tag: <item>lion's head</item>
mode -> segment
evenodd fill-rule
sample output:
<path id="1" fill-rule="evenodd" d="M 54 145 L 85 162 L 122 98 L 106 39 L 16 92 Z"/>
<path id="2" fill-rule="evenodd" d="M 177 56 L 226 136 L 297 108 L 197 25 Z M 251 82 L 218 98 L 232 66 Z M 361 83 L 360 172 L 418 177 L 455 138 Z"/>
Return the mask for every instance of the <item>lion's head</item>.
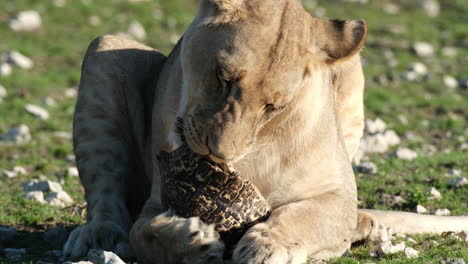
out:
<path id="1" fill-rule="evenodd" d="M 330 66 L 346 59 L 358 52 L 362 47 L 366 33 L 366 23 L 361 20 L 344 21 L 316 19 L 310 16 L 303 8 L 300 0 L 202 0 L 195 20 L 183 38 L 181 53 L 181 60 L 183 76 L 183 97 L 178 114 L 179 119 L 183 121 L 182 130 L 184 138 L 192 150 L 203 155 L 208 155 L 216 161 L 229 163 L 238 160 L 254 145 L 258 137 L 269 124 L 282 122 L 294 109 L 295 102 L 302 94 L 305 80 L 313 73 L 313 68 L 317 65 Z M 308 87 L 313 90 L 319 87 Z"/>

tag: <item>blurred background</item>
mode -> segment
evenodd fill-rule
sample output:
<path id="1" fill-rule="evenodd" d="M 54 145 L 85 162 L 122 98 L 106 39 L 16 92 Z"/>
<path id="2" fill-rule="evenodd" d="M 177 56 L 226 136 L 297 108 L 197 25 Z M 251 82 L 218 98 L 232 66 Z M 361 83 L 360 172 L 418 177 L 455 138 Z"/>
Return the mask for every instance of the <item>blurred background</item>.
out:
<path id="1" fill-rule="evenodd" d="M 71 139 L 72 119 L 80 75 L 81 61 L 90 42 L 98 36 L 106 34 L 119 34 L 135 39 L 168 54 L 194 17 L 198 0 L 0 0 L 0 226 L 13 228 L 19 232 L 9 236 L 0 229 L 0 263 L 15 263 L 46 258 L 45 252 L 62 247 L 64 235 L 75 226 L 84 223 L 85 205 L 74 162 Z M 366 133 L 354 165 L 359 187 L 360 207 L 423 212 L 433 214 L 468 215 L 468 197 L 466 173 L 468 157 L 467 128 L 468 104 L 468 0 L 304 0 L 304 7 L 315 16 L 325 18 L 353 19 L 362 18 L 367 21 L 369 28 L 367 43 L 362 53 L 366 78 Z M 422 252 L 419 261 L 454 257 L 468 259 L 468 251 L 464 242 L 448 237 L 418 236 L 413 247 Z M 354 250 L 350 258 L 341 258 L 335 263 L 355 263 L 369 259 L 369 245 Z M 55 237 L 44 242 L 44 232 L 58 226 L 63 228 L 62 239 Z M 3 248 L 27 248 L 25 255 L 12 260 Z M 383 263 L 406 263 L 403 254 L 382 259 Z M 443 246 L 426 245 L 426 241 L 435 241 Z M 38 182 L 46 182 L 46 187 L 37 187 Z"/>

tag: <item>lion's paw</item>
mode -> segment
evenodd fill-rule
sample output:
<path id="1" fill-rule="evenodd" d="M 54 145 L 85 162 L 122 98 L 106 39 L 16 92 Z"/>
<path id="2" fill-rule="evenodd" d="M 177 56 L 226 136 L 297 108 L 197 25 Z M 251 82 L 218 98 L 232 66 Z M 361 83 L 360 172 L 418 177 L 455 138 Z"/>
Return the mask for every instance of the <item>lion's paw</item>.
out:
<path id="1" fill-rule="evenodd" d="M 93 221 L 75 229 L 70 235 L 64 247 L 64 256 L 79 257 L 85 256 L 90 249 L 103 249 L 113 251 L 116 244 L 122 241 L 128 241 L 128 235 L 126 231 L 118 225 L 110 221 Z"/>
<path id="2" fill-rule="evenodd" d="M 266 224 L 258 224 L 247 232 L 238 244 L 234 252 L 233 257 L 234 263 L 245 264 L 274 264 L 278 263 L 291 264 L 301 264 L 306 262 L 306 255 L 298 243 L 289 243 L 282 241 L 280 234 L 276 232 Z"/>
<path id="3" fill-rule="evenodd" d="M 182 263 L 199 264 L 203 263 L 214 264 L 218 264 L 223 263 L 224 245 L 219 239 L 219 234 L 214 230 L 214 226 L 205 224 L 197 217 L 188 218 L 183 218 L 175 216 L 170 212 L 166 212 L 153 218 L 152 220 L 147 222 L 143 226 L 132 231 L 131 239 L 133 247 L 136 249 L 138 258 L 142 260 L 146 263 L 152 263 L 152 259 L 166 259 L 165 263 Z"/>

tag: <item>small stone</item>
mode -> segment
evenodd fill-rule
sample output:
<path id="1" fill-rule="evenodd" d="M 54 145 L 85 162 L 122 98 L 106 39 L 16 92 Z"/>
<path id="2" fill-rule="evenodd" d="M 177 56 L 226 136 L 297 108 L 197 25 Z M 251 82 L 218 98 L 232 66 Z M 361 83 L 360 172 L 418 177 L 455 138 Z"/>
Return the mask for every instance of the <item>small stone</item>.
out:
<path id="1" fill-rule="evenodd" d="M 43 105 L 48 106 L 55 106 L 56 104 L 55 98 L 54 100 L 52 97 L 47 96 L 47 98 L 46 96 L 43 100 Z"/>
<path id="2" fill-rule="evenodd" d="M 452 57 L 452 58 L 456 56 L 458 52 L 456 48 L 455 47 L 447 46 L 442 48 L 442 54 L 447 57 Z"/>
<path id="3" fill-rule="evenodd" d="M 416 72 L 412 71 L 408 71 L 403 74 L 403 79 L 407 81 L 415 81 L 419 79 L 419 75 Z"/>
<path id="4" fill-rule="evenodd" d="M 10 227 L 6 227 L 0 226 L 0 242 L 12 240 L 14 238 L 18 235 L 18 231 L 14 228 Z"/>
<path id="5" fill-rule="evenodd" d="M 442 199 L 442 195 L 441 194 L 435 187 L 432 187 L 425 192 L 431 196 L 427 199 L 429 199 L 432 200 L 430 199 L 440 200 Z"/>
<path id="6" fill-rule="evenodd" d="M 50 205 L 58 207 L 63 207 L 71 205 L 74 202 L 72 198 L 64 191 L 59 191 L 57 192 L 51 192 L 51 193 L 47 195 L 46 199 L 45 199 Z"/>
<path id="7" fill-rule="evenodd" d="M 97 264 L 89 261 L 80 261 L 76 262 L 68 261 L 61 264 Z"/>
<path id="8" fill-rule="evenodd" d="M 413 48 L 416 54 L 420 57 L 430 57 L 434 55 L 434 49 L 432 45 L 426 42 L 418 42 L 413 45 Z"/>
<path id="9" fill-rule="evenodd" d="M 4 170 L 3 169 L 2 174 L 8 177 L 9 178 L 14 178 L 20 175 L 26 175 L 27 173 L 25 169 L 23 167 L 19 166 L 16 166 L 12 169 L 14 170 Z"/>
<path id="10" fill-rule="evenodd" d="M 62 191 L 62 189 L 61 185 L 57 182 L 55 182 L 47 180 L 39 181 L 35 179 L 33 179 L 23 183 L 23 188 L 25 192 L 35 191 L 48 192 L 58 192 Z"/>
<path id="11" fill-rule="evenodd" d="M 54 0 L 54 5 L 57 7 L 64 7 L 66 4 L 67 0 Z"/>
<path id="12" fill-rule="evenodd" d="M 94 16 L 90 16 L 88 20 L 88 23 L 93 26 L 97 26 L 101 24 L 101 20 L 99 16 L 93 15 Z"/>
<path id="13" fill-rule="evenodd" d="M 386 128 L 386 125 L 384 121 L 379 118 L 378 118 L 374 120 L 366 120 L 365 123 L 365 130 L 367 133 L 374 134 L 381 132 L 384 132 Z"/>
<path id="14" fill-rule="evenodd" d="M 50 244 L 54 247 L 61 248 L 65 243 L 67 239 L 69 234 L 67 230 L 63 227 L 63 226 L 59 225 L 58 226 L 52 229 L 45 232 L 44 235 L 44 240 Z"/>
<path id="15" fill-rule="evenodd" d="M 15 128 L 10 129 L 7 133 L 3 135 L 2 140 L 2 141 L 13 142 L 17 144 L 19 144 L 27 142 L 31 139 L 31 135 L 30 135 L 28 126 L 21 124 L 21 125 Z"/>
<path id="16" fill-rule="evenodd" d="M 371 250 L 370 252 L 370 256 L 375 257 L 377 257 L 392 254 L 403 251 L 405 248 L 405 244 L 406 243 L 402 242 L 399 243 L 394 246 L 391 241 L 386 241 L 382 242 Z"/>
<path id="17" fill-rule="evenodd" d="M 397 5 L 393 3 L 388 3 L 383 6 L 383 11 L 388 14 L 395 15 L 399 13 L 400 9 L 401 8 Z"/>
<path id="18" fill-rule="evenodd" d="M 67 155 L 65 159 L 67 162 L 75 162 L 75 155 L 71 154 L 69 155 Z"/>
<path id="19" fill-rule="evenodd" d="M 181 36 L 177 34 L 172 34 L 169 39 L 171 44 L 176 45 L 179 41 L 181 38 Z"/>
<path id="20" fill-rule="evenodd" d="M 454 89 L 458 87 L 458 82 L 454 77 L 447 75 L 443 77 L 443 81 L 445 85 L 449 88 Z"/>
<path id="21" fill-rule="evenodd" d="M 404 253 L 407 259 L 408 258 L 417 258 L 419 254 L 419 251 L 417 251 L 414 249 L 410 247 L 408 247 L 404 249 Z"/>
<path id="22" fill-rule="evenodd" d="M 78 167 L 71 167 L 67 169 L 66 174 L 69 177 L 79 177 L 79 172 L 77 168 Z"/>
<path id="23" fill-rule="evenodd" d="M 457 258 L 459 259 L 446 259 L 441 261 L 441 264 L 465 264 L 465 261 L 461 258 Z"/>
<path id="24" fill-rule="evenodd" d="M 462 175 L 462 171 L 459 169 L 451 169 L 444 175 L 450 177 L 456 176 L 460 176 Z"/>
<path id="25" fill-rule="evenodd" d="M 32 31 L 36 30 L 40 28 L 42 24 L 42 21 L 40 16 L 38 12 L 33 10 L 26 10 L 28 11 L 23 11 L 19 13 L 8 22 L 9 25 L 11 29 L 17 32 L 24 31 Z"/>
<path id="26" fill-rule="evenodd" d="M 426 65 L 420 62 L 415 62 L 411 64 L 410 64 L 408 68 L 408 70 L 409 70 L 416 73 L 418 75 L 423 75 L 427 74 L 428 71 Z"/>
<path id="27" fill-rule="evenodd" d="M 403 124 L 406 125 L 408 124 L 408 118 L 407 120 L 406 116 L 402 115 L 398 115 L 398 121 Z"/>
<path id="28" fill-rule="evenodd" d="M 440 11 L 440 5 L 438 1 L 436 0 L 424 0 L 421 5 L 422 8 L 426 14 L 430 17 L 436 17 L 439 15 Z"/>
<path id="29" fill-rule="evenodd" d="M 2 102 L 3 98 L 5 98 L 7 95 L 7 91 L 1 84 L 0 86 L 0 102 Z"/>
<path id="30" fill-rule="evenodd" d="M 101 250 L 97 250 L 93 249 L 88 252 L 88 259 L 95 264 L 125 264 L 115 253 Z"/>
<path id="31" fill-rule="evenodd" d="M 372 162 L 364 162 L 360 164 L 355 166 L 355 169 L 359 172 L 369 174 L 376 174 L 378 170 L 376 165 Z"/>
<path id="32" fill-rule="evenodd" d="M 394 236 L 397 238 L 406 238 L 407 236 L 406 235 L 401 233 L 398 233 Z"/>
<path id="33" fill-rule="evenodd" d="M 27 252 L 25 248 L 16 249 L 14 248 L 5 248 L 4 251 L 5 258 L 15 263 L 15 262 L 19 262 L 24 256 L 26 253 Z"/>
<path id="34" fill-rule="evenodd" d="M 136 21 L 134 21 L 129 25 L 128 32 L 134 39 L 142 41 L 146 39 L 146 32 L 143 26 L 140 22 Z"/>
<path id="35" fill-rule="evenodd" d="M 446 209 L 439 209 L 435 210 L 434 214 L 438 216 L 449 216 L 451 214 L 450 210 L 445 208 Z"/>
<path id="36" fill-rule="evenodd" d="M 386 140 L 388 145 L 392 146 L 400 144 L 400 138 L 395 131 L 391 130 L 388 130 L 384 132 L 384 136 Z"/>
<path id="37" fill-rule="evenodd" d="M 69 140 L 72 139 L 72 134 L 68 132 L 62 131 L 57 131 L 56 133 L 55 131 L 53 135 L 58 138 Z"/>
<path id="38" fill-rule="evenodd" d="M 412 160 L 416 158 L 418 156 L 416 152 L 407 148 L 399 148 L 395 153 L 397 158 L 404 160 Z"/>
<path id="39" fill-rule="evenodd" d="M 419 204 L 417 206 L 416 204 L 415 212 L 419 214 L 423 214 L 428 212 L 428 210 L 423 206 Z"/>
<path id="40" fill-rule="evenodd" d="M 452 179 L 448 182 L 448 186 L 456 188 L 459 188 L 468 184 L 468 179 L 464 177 L 457 177 Z"/>
<path id="41" fill-rule="evenodd" d="M 48 111 L 41 107 L 31 104 L 27 104 L 25 107 L 26 111 L 33 115 L 33 116 L 37 117 L 42 120 L 46 120 L 49 118 L 49 114 Z"/>
<path id="42" fill-rule="evenodd" d="M 7 63 L 9 63 L 23 69 L 29 69 L 33 67 L 33 62 L 31 59 L 16 51 L 9 51 L 2 55 Z"/>
<path id="43" fill-rule="evenodd" d="M 44 204 L 45 203 L 44 196 L 42 191 L 32 191 L 25 193 L 23 196 L 23 198 L 34 201 L 38 202 L 42 204 Z"/>
<path id="44" fill-rule="evenodd" d="M 418 242 L 416 241 L 412 238 L 408 238 L 407 241 L 408 242 L 415 244 Z"/>
<path id="45" fill-rule="evenodd" d="M 12 71 L 12 68 L 10 64 L 2 62 L 0 62 L 0 76 L 7 76 L 11 75 Z"/>
<path id="46" fill-rule="evenodd" d="M 2 169 L 2 174 L 7 177 L 10 178 L 14 178 L 18 176 L 18 175 L 15 171 L 9 170 L 4 169 L 3 171 Z"/>
<path id="47" fill-rule="evenodd" d="M 74 88 L 69 88 L 65 90 L 65 94 L 64 92 L 65 97 L 70 98 L 75 98 L 77 95 L 77 90 Z"/>

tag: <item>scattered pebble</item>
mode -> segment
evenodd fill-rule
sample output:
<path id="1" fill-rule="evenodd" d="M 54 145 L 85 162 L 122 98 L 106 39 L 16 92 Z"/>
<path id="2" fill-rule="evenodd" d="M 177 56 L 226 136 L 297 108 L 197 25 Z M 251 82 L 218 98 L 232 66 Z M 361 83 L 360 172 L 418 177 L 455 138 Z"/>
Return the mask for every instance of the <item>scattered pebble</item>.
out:
<path id="1" fill-rule="evenodd" d="M 462 175 L 462 171 L 459 169 L 450 169 L 445 175 L 445 176 L 450 177 L 456 176 L 460 176 Z"/>
<path id="2" fill-rule="evenodd" d="M 410 237 L 410 238 L 407 239 L 407 243 L 408 242 L 415 244 L 417 243 L 417 241 Z"/>
<path id="3" fill-rule="evenodd" d="M 421 57 L 430 57 L 434 55 L 434 49 L 432 45 L 426 42 L 418 42 L 413 45 L 413 49 L 418 56 Z"/>
<path id="4" fill-rule="evenodd" d="M 447 46 L 442 48 L 442 54 L 447 57 L 454 57 L 456 56 L 458 52 L 456 48 L 451 46 Z"/>
<path id="5" fill-rule="evenodd" d="M 399 243 L 394 246 L 391 241 L 384 241 L 375 247 L 369 252 L 370 256 L 374 257 L 378 257 L 386 255 L 392 254 L 403 251 L 405 248 L 405 244 L 406 243 L 402 242 Z"/>
<path id="6" fill-rule="evenodd" d="M 23 188 L 25 192 L 35 191 L 48 192 L 58 192 L 62 191 L 62 189 L 61 185 L 57 182 L 55 182 L 47 180 L 40 181 L 36 179 L 32 179 L 27 181 L 23 183 Z"/>
<path id="7" fill-rule="evenodd" d="M 23 167 L 19 166 L 15 166 L 12 170 L 4 170 L 3 169 L 2 174 L 8 177 L 9 178 L 14 178 L 20 175 L 26 175 L 27 173 L 27 172 Z"/>
<path id="8" fill-rule="evenodd" d="M 77 89 L 73 88 L 70 88 L 66 89 L 64 95 L 66 96 L 64 97 L 71 98 L 75 98 L 77 95 Z"/>
<path id="9" fill-rule="evenodd" d="M 416 250 L 410 247 L 408 247 L 404 249 L 404 253 L 407 259 L 408 258 L 417 258 L 419 254 L 419 251 Z"/>
<path id="10" fill-rule="evenodd" d="M 63 226 L 59 225 L 54 228 L 49 230 L 44 233 L 44 240 L 50 244 L 54 247 L 61 248 L 65 243 L 68 237 L 69 233 Z M 59 251 L 61 255 L 61 253 L 63 252 Z"/>
<path id="11" fill-rule="evenodd" d="M 176 45 L 181 38 L 181 36 L 177 34 L 173 34 L 171 35 L 170 35 L 169 39 L 171 43 L 171 44 Z"/>
<path id="12" fill-rule="evenodd" d="M 425 192 L 431 196 L 427 199 L 429 199 L 432 200 L 430 199 L 440 200 L 442 199 L 442 195 L 441 194 L 435 187 L 432 187 Z"/>
<path id="13" fill-rule="evenodd" d="M 93 15 L 89 17 L 88 22 L 89 24 L 93 26 L 97 26 L 101 24 L 101 20 L 99 16 Z"/>
<path id="14" fill-rule="evenodd" d="M 464 177 L 456 177 L 458 178 L 454 178 L 450 180 L 449 179 L 448 186 L 456 188 L 459 188 L 468 184 L 468 179 Z"/>
<path id="15" fill-rule="evenodd" d="M 468 230 L 463 230 L 465 231 L 462 231 L 458 233 L 457 232 L 457 236 L 463 240 L 464 242 L 468 242 Z"/>
<path id="16" fill-rule="evenodd" d="M 12 68 L 10 64 L 4 62 L 0 62 L 0 76 L 7 76 L 11 75 L 12 71 Z"/>
<path id="17" fill-rule="evenodd" d="M 77 168 L 78 167 L 69 167 L 66 172 L 66 176 L 71 177 L 79 177 L 79 172 Z"/>
<path id="18" fill-rule="evenodd" d="M 384 121 L 382 119 L 378 118 L 374 120 L 371 120 L 369 119 L 365 121 L 365 130 L 367 133 L 374 134 L 378 133 L 383 132 L 386 130 L 386 125 Z"/>
<path id="19" fill-rule="evenodd" d="M 422 8 L 426 14 L 430 17 L 436 17 L 439 15 L 440 11 L 440 5 L 438 1 L 436 0 L 424 0 L 421 5 Z"/>
<path id="20" fill-rule="evenodd" d="M 356 170 L 361 173 L 372 174 L 376 174 L 378 171 L 377 166 L 372 162 L 364 162 L 358 165 L 354 166 L 355 170 Z"/>
<path id="21" fill-rule="evenodd" d="M 443 78 L 443 81 L 445 85 L 449 88 L 454 89 L 458 87 L 458 82 L 454 77 L 447 75 L 446 74 Z"/>
<path id="22" fill-rule="evenodd" d="M 88 253 L 88 258 L 92 263 L 97 264 L 125 264 L 115 253 L 101 250 L 97 250 L 91 249 Z"/>
<path id="23" fill-rule="evenodd" d="M 26 192 L 23 196 L 23 198 L 33 201 L 38 202 L 42 204 L 46 203 L 44 199 L 44 195 L 42 191 L 29 191 L 31 192 Z"/>
<path id="24" fill-rule="evenodd" d="M 446 209 L 439 209 L 435 210 L 434 214 L 438 216 L 449 216 L 451 214 L 450 210 L 445 208 Z"/>
<path id="25" fill-rule="evenodd" d="M 26 10 L 28 11 L 23 11 L 19 13 L 8 22 L 9 25 L 11 29 L 17 32 L 24 31 L 32 31 L 36 30 L 40 28 L 42 24 L 41 16 L 40 15 L 37 11 L 31 10 Z"/>
<path id="26" fill-rule="evenodd" d="M 395 153 L 397 158 L 404 160 L 412 160 L 416 158 L 418 156 L 416 152 L 410 149 L 406 148 L 398 148 L 396 152 Z"/>
<path id="27" fill-rule="evenodd" d="M 415 212 L 419 214 L 423 214 L 428 212 L 428 210 L 423 206 L 419 204 L 417 206 L 416 204 Z"/>
<path id="28" fill-rule="evenodd" d="M 45 199 L 50 205 L 58 207 L 63 207 L 71 205 L 74 201 L 73 200 L 65 191 L 61 190 L 60 191 L 54 192 L 49 193 L 46 197 Z"/>
<path id="29" fill-rule="evenodd" d="M 47 98 L 46 96 L 43 100 L 43 105 L 48 106 L 55 106 L 56 104 L 55 98 L 54 100 L 52 97 L 47 96 Z"/>
<path id="30" fill-rule="evenodd" d="M 16 249 L 14 248 L 5 248 L 4 251 L 5 258 L 13 262 L 18 262 L 23 258 L 26 253 L 27 252 L 25 248 Z"/>
<path id="31" fill-rule="evenodd" d="M 33 116 L 37 117 L 42 120 L 47 120 L 49 117 L 49 112 L 43 108 L 36 105 L 31 104 L 27 104 L 25 107 L 26 111 L 33 115 Z"/>
<path id="32" fill-rule="evenodd" d="M 67 1 L 68 0 L 54 0 L 54 5 L 57 7 L 64 7 L 66 5 Z"/>
<path id="33" fill-rule="evenodd" d="M 14 228 L 10 227 L 6 227 L 0 226 L 0 242 L 11 240 L 17 236 L 18 235 L 18 231 Z"/>
<path id="34" fill-rule="evenodd" d="M 129 35 L 133 37 L 133 38 L 137 40 L 142 41 L 146 39 L 146 32 L 143 26 L 140 22 L 136 21 L 133 21 L 129 26 L 128 31 Z"/>
<path id="35" fill-rule="evenodd" d="M 55 136 L 55 137 L 64 139 L 68 140 L 72 139 L 72 134 L 69 132 L 61 131 L 57 131 L 52 134 Z"/>
<path id="36" fill-rule="evenodd" d="M 465 264 L 465 261 L 461 258 L 457 258 L 459 259 L 446 259 L 441 261 L 441 264 Z"/>
<path id="37" fill-rule="evenodd" d="M 3 98 L 5 98 L 7 95 L 7 90 L 3 87 L 5 86 L 0 85 L 0 103 L 2 102 Z"/>
<path id="38" fill-rule="evenodd" d="M 2 60 L 3 60 L 8 63 L 16 66 L 22 69 L 28 69 L 32 68 L 34 64 L 32 60 L 17 51 L 11 51 L 4 53 L 2 56 Z"/>
<path id="39" fill-rule="evenodd" d="M 23 124 L 20 125 L 20 126 L 10 129 L 7 133 L 2 136 L 0 141 L 8 142 L 12 142 L 18 144 L 24 143 L 30 141 L 31 137 L 30 133 L 29 132 L 29 127 Z"/>
<path id="40" fill-rule="evenodd" d="M 426 65 L 420 62 L 415 62 L 411 64 L 410 64 L 408 68 L 410 71 L 414 72 L 419 75 L 423 75 L 427 74 L 428 71 Z"/>
<path id="41" fill-rule="evenodd" d="M 386 140 L 388 145 L 391 146 L 397 145 L 401 143 L 400 138 L 395 131 L 391 130 L 388 130 L 384 132 L 384 137 Z"/>
<path id="42" fill-rule="evenodd" d="M 393 3 L 386 3 L 383 7 L 383 11 L 388 14 L 395 15 L 399 13 L 400 9 L 401 8 L 397 5 Z"/>

